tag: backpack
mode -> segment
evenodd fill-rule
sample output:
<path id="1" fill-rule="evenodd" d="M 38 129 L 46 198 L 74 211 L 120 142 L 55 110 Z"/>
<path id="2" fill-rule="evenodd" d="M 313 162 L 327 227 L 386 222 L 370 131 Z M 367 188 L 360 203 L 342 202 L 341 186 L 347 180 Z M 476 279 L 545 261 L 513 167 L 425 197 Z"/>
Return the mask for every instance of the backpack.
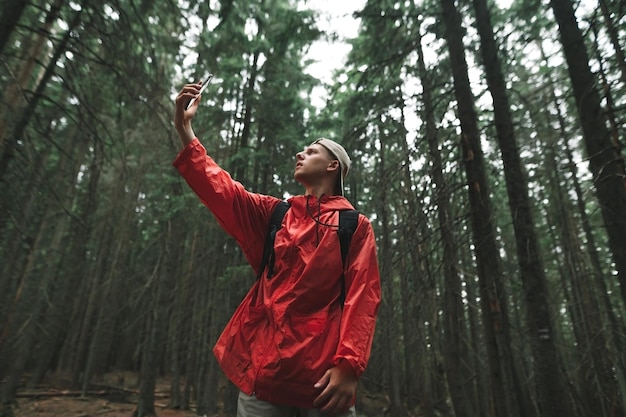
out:
<path id="1" fill-rule="evenodd" d="M 261 265 L 259 270 L 257 278 L 261 278 L 267 266 L 269 279 L 273 276 L 274 260 L 275 262 L 274 243 L 276 234 L 282 226 L 282 219 L 291 205 L 286 201 L 281 201 L 275 208 L 271 216 L 263 253 Z M 339 213 L 339 227 L 337 232 L 340 242 L 342 263 L 345 264 L 351 239 L 358 225 L 358 216 L 359 212 L 355 210 L 341 210 Z M 345 299 L 345 288 L 342 287 L 341 301 Z"/>

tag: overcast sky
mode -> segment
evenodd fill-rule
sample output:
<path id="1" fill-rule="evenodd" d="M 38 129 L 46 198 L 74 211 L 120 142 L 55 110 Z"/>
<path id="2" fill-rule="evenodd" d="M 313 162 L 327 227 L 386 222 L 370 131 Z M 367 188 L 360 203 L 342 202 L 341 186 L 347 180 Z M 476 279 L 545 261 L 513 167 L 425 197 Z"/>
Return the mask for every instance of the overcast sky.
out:
<path id="1" fill-rule="evenodd" d="M 307 68 L 306 72 L 325 83 L 331 83 L 333 80 L 332 73 L 343 65 L 350 50 L 350 46 L 340 41 L 343 39 L 357 37 L 359 21 L 352 16 L 354 12 L 364 7 L 366 0 L 351 0 L 347 1 L 327 0 L 309 0 L 302 6 L 320 11 L 320 16 L 317 23 L 320 30 L 330 33 L 336 33 L 339 37 L 338 42 L 330 43 L 324 40 L 317 41 L 310 48 L 307 58 L 315 61 Z M 324 106 L 327 97 L 326 90 L 321 86 L 314 89 L 312 100 L 314 106 L 320 108 Z"/>
<path id="2" fill-rule="evenodd" d="M 359 21 L 351 16 L 355 11 L 363 8 L 366 2 L 365 0 L 351 0 L 347 1 L 327 0 L 308 0 L 305 7 L 317 10 L 321 13 L 318 23 L 319 29 L 332 33 L 337 33 L 342 38 L 348 38 L 357 37 Z M 350 47 L 344 43 L 339 42 L 331 43 L 324 41 L 318 41 L 312 45 L 307 57 L 317 61 L 309 67 L 307 72 L 319 79 L 325 82 L 332 82 L 332 72 L 341 67 L 345 62 L 346 57 L 349 52 Z"/>

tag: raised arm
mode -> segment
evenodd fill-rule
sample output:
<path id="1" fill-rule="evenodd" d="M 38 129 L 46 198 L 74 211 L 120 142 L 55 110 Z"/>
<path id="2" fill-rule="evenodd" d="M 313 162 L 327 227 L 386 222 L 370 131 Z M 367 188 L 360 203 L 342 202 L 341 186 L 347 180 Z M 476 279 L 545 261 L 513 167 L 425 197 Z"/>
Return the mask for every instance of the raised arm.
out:
<path id="1" fill-rule="evenodd" d="M 186 107 L 190 100 L 198 96 L 203 83 L 201 83 L 188 84 L 183 87 L 177 96 L 175 102 L 175 116 L 174 118 L 175 128 L 180 138 L 181 142 L 183 148 L 190 144 L 195 137 L 191 122 L 197 110 L 200 100 L 199 98 L 193 103 L 189 109 L 185 110 Z"/>
<path id="2" fill-rule="evenodd" d="M 198 108 L 198 99 L 193 103 L 189 109 L 185 109 L 192 98 L 197 98 L 202 84 L 186 84 L 176 97 L 174 123 L 183 147 L 173 163 L 188 184 L 204 204 L 214 215 L 223 229 L 237 240 L 250 264 L 256 271 L 261 262 L 263 247 L 272 210 L 280 200 L 270 196 L 248 192 L 243 185 L 236 181 L 209 156 L 205 148 L 196 137 L 191 125 L 192 120 Z"/>

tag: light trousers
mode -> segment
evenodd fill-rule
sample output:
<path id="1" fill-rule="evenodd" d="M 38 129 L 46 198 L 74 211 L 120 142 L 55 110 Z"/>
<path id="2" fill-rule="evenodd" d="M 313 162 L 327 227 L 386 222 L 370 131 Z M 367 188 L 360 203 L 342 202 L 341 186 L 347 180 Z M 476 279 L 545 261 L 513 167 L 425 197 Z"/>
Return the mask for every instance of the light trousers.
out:
<path id="1" fill-rule="evenodd" d="M 317 409 L 309 409 L 290 406 L 279 405 L 260 400 L 253 396 L 252 397 L 240 391 L 238 399 L 237 417 L 295 417 L 299 411 L 299 417 L 356 417 L 355 407 L 353 406 L 344 413 L 331 415 L 323 413 Z"/>

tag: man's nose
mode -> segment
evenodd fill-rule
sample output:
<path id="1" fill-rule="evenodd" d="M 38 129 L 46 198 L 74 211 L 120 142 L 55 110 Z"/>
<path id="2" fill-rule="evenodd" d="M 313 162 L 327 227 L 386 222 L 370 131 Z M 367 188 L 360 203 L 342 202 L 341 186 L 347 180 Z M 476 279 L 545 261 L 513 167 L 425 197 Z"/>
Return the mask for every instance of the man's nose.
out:
<path id="1" fill-rule="evenodd" d="M 299 160 L 305 159 L 304 158 L 303 152 L 298 152 L 296 155 L 296 159 Z"/>

